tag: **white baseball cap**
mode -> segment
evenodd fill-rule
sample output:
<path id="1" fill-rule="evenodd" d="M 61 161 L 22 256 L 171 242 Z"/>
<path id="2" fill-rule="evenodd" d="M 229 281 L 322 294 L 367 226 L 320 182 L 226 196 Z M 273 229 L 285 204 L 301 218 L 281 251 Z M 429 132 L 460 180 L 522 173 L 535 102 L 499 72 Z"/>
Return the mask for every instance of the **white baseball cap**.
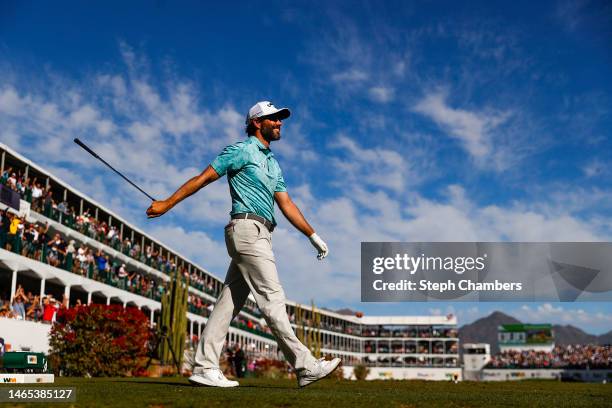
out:
<path id="1" fill-rule="evenodd" d="M 248 124 L 250 120 L 261 117 L 266 116 L 273 115 L 279 113 L 279 119 L 284 120 L 290 116 L 290 109 L 286 108 L 277 109 L 270 101 L 260 101 L 251 107 L 248 112 L 246 118 L 245 123 Z"/>

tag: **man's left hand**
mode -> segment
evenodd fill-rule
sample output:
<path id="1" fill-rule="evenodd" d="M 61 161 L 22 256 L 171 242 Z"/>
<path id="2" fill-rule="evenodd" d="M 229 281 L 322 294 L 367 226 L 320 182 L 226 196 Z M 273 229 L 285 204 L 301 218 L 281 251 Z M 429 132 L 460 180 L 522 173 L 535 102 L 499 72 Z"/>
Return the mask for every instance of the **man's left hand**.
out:
<path id="1" fill-rule="evenodd" d="M 325 242 L 315 233 L 313 233 L 309 238 L 312 245 L 316 248 L 318 253 L 317 257 L 320 261 L 321 260 L 327 256 L 329 252 L 328 248 Z"/>

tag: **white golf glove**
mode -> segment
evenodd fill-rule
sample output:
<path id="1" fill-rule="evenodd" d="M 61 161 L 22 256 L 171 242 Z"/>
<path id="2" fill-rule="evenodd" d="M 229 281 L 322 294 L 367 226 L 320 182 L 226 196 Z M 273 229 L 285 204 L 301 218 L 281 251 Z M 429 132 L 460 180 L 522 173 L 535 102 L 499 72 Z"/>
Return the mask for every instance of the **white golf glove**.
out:
<path id="1" fill-rule="evenodd" d="M 328 248 L 325 242 L 315 233 L 313 233 L 309 238 L 312 245 L 316 248 L 318 253 L 317 258 L 317 259 L 321 260 L 327 256 L 329 252 Z"/>

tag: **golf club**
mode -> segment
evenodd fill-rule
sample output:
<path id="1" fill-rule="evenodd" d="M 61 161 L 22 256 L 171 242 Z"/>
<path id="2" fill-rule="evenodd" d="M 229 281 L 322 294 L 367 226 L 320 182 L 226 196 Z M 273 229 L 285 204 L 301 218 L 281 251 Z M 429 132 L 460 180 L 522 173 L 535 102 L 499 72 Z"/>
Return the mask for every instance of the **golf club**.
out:
<path id="1" fill-rule="evenodd" d="M 147 193 L 133 182 L 120 172 L 114 168 L 108 163 L 87 146 L 81 141 L 77 138 L 75 138 L 74 141 L 77 144 L 93 156 L 99 160 L 120 176 L 125 180 L 144 194 L 153 201 L 157 201 L 152 196 Z"/>

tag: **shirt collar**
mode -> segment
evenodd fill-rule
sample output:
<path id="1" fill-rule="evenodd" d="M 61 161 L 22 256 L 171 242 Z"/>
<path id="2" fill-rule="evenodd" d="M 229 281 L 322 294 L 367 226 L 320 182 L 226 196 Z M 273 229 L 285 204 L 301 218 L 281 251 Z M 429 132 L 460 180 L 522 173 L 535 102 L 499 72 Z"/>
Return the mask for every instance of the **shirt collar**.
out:
<path id="1" fill-rule="evenodd" d="M 255 136 L 249 136 L 248 140 L 252 143 L 254 143 L 258 146 L 259 150 L 266 154 L 267 155 L 272 155 L 273 157 L 273 154 L 270 148 L 263 145 L 263 143 Z"/>

